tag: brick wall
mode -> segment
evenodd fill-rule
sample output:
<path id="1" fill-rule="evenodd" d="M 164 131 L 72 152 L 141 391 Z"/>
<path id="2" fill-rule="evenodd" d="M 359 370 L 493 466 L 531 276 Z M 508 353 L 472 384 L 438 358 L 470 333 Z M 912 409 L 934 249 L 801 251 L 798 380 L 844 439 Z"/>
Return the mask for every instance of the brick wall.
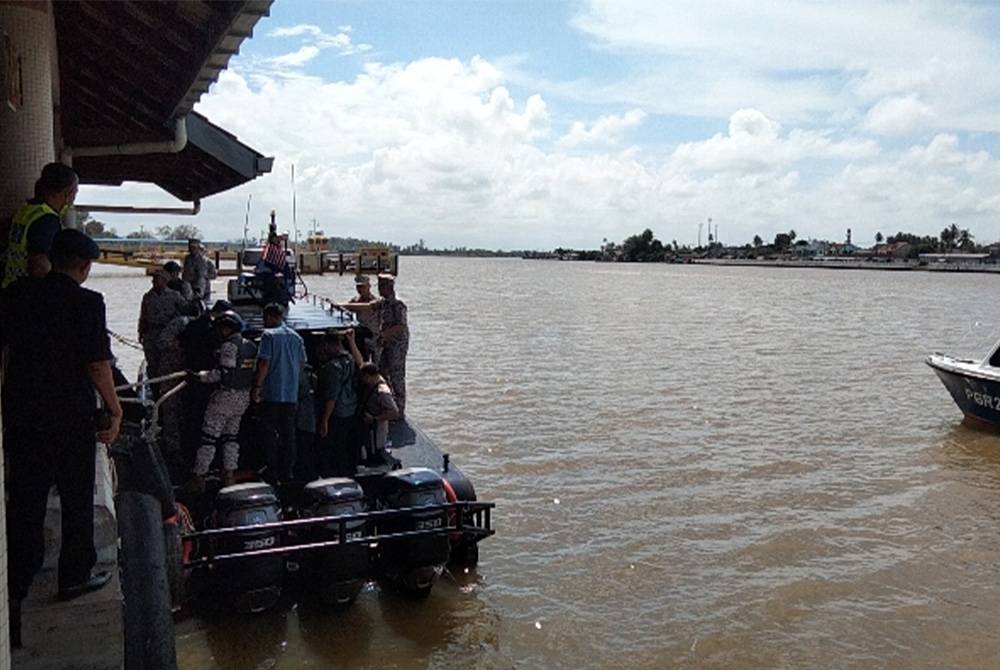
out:
<path id="1" fill-rule="evenodd" d="M 23 106 L 15 112 L 7 105 L 5 90 L 0 92 L 0 191 L 0 217 L 7 218 L 33 193 L 33 187 L 43 165 L 55 159 L 53 103 L 54 70 L 57 69 L 54 21 L 49 2 L 15 3 L 3 2 L 0 6 L 0 40 L 5 32 L 9 37 L 15 54 L 20 57 Z M 0 65 L 5 71 L 4 62 L 0 59 Z M 7 75 L 2 77 L 6 86 Z"/>

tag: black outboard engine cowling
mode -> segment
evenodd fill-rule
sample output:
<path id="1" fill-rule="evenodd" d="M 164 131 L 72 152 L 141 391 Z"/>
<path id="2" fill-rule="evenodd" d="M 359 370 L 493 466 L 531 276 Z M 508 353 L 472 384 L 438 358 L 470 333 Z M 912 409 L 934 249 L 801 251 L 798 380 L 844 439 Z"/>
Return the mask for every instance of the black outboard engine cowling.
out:
<path id="1" fill-rule="evenodd" d="M 328 547 L 311 552 L 305 561 L 308 577 L 324 602 L 333 605 L 344 605 L 353 602 L 364 585 L 368 575 L 370 549 L 368 543 L 358 542 Z M 354 480 L 347 478 L 327 478 L 311 482 L 303 488 L 300 513 L 303 518 L 355 515 L 365 511 L 364 494 L 361 488 Z M 340 540 L 341 522 L 332 522 L 324 525 L 310 527 L 307 532 L 310 542 L 326 542 Z M 360 540 L 366 536 L 366 520 L 359 519 L 343 522 L 346 540 Z"/>
<path id="2" fill-rule="evenodd" d="M 439 533 L 391 540 L 387 541 L 382 554 L 387 574 L 397 579 L 404 589 L 419 593 L 428 592 L 449 558 L 450 544 L 447 534 Z M 440 475 L 432 470 L 425 468 L 405 468 L 387 473 L 380 482 L 380 498 L 384 506 L 390 509 L 416 508 L 447 503 Z M 438 509 L 425 512 L 415 511 L 406 515 L 384 521 L 379 534 L 438 529 L 446 528 L 448 512 Z"/>
<path id="3" fill-rule="evenodd" d="M 213 572 L 217 585 L 238 612 L 255 613 L 269 609 L 277 603 L 281 595 L 284 570 L 284 558 L 277 554 L 222 560 L 215 565 Z M 274 489 L 266 483 L 256 482 L 233 485 L 220 490 L 215 499 L 212 525 L 217 528 L 248 527 L 281 521 L 281 507 Z M 224 535 L 212 540 L 215 556 L 276 548 L 281 542 L 280 531 L 276 529 L 263 529 L 257 532 L 249 531 Z"/>

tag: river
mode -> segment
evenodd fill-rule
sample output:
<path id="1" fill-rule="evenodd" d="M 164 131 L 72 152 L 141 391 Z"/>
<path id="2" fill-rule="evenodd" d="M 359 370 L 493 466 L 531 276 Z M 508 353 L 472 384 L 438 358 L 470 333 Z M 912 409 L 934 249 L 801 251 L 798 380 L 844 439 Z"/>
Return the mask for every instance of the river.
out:
<path id="1" fill-rule="evenodd" d="M 371 587 L 344 613 L 292 607 L 261 617 L 193 617 L 177 624 L 181 668 L 730 668 L 983 668 L 1000 659 L 1000 438 L 963 427 L 960 413 L 923 358 L 933 350 L 981 355 L 998 332 L 997 278 L 987 275 L 403 257 L 397 292 L 409 305 L 408 413 L 468 473 L 481 499 L 496 501 L 496 536 L 482 542 L 480 567 L 473 575 L 445 575 L 426 600 L 412 603 Z M 145 279 L 98 267 L 88 286 L 106 293 L 110 328 L 132 336 Z M 354 291 L 349 277 L 310 277 L 311 291 L 345 300 Z M 135 353 L 116 345 L 126 370 L 134 373 Z"/>

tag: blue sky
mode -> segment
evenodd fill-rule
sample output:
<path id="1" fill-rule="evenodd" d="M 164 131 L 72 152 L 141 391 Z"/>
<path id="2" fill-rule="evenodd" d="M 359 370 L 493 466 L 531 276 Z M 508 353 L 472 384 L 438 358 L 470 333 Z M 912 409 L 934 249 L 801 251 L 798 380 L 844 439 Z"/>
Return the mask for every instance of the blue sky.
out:
<path id="1" fill-rule="evenodd" d="M 314 218 L 326 233 L 410 243 L 422 238 L 430 245 L 505 248 L 595 247 L 650 227 L 660 239 L 695 243 L 699 224 L 711 216 L 723 242 L 741 243 L 793 229 L 802 237 L 842 240 L 848 227 L 862 245 L 900 230 L 933 235 L 952 222 L 970 230 L 979 242 L 996 242 L 1000 200 L 1000 7 L 982 2 L 715 2 L 632 0 L 572 2 L 317 2 L 278 0 L 197 109 L 276 161 L 272 174 L 206 201 L 195 223 L 211 240 L 239 237 L 249 195 L 253 200 L 253 231 L 262 227 L 273 208 L 282 227 L 292 231 L 291 165 L 296 170 L 297 227 L 302 235 Z M 86 188 L 82 201 L 172 204 L 155 186 L 129 185 L 120 189 Z M 121 232 L 190 220 L 105 216 Z"/>

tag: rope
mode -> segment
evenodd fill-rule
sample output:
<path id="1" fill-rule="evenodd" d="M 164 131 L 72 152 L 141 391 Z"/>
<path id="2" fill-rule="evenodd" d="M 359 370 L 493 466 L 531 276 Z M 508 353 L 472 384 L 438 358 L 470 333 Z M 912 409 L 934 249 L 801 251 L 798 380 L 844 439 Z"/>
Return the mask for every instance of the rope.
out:
<path id="1" fill-rule="evenodd" d="M 110 337 L 120 343 L 137 350 L 143 351 L 143 346 L 139 342 L 132 340 L 107 328 L 107 332 Z"/>

